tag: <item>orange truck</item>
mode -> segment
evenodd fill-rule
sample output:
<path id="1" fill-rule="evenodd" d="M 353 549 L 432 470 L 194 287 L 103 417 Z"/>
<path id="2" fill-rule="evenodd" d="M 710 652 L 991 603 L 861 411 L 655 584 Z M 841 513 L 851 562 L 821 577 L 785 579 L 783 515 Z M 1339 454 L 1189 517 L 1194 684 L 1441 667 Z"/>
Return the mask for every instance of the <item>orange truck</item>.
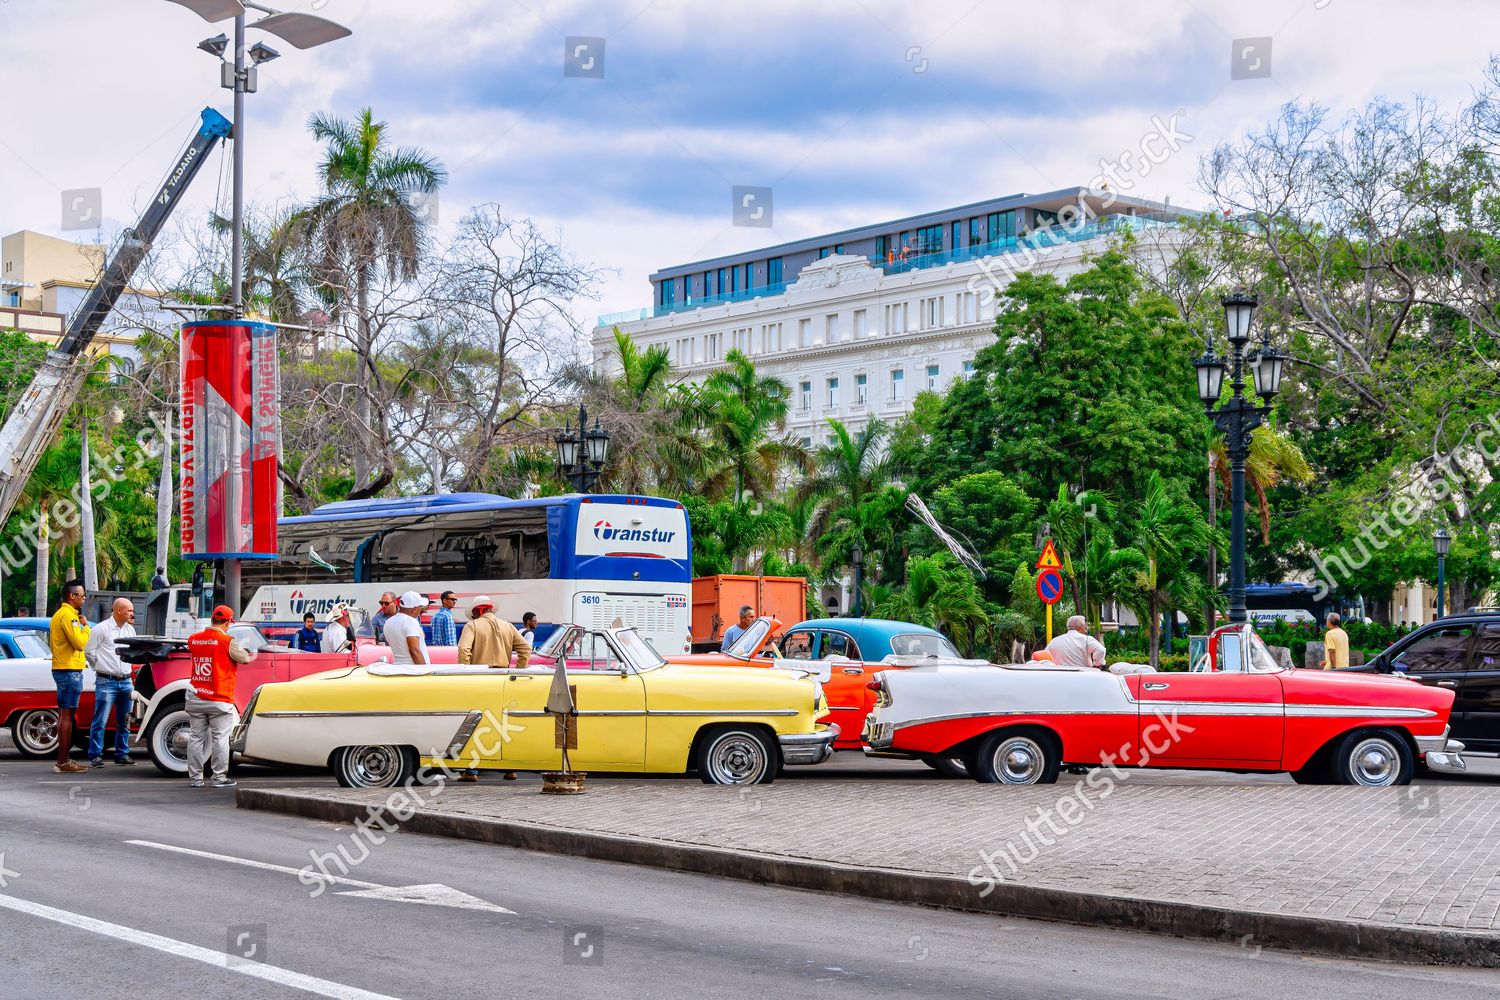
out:
<path id="1" fill-rule="evenodd" d="M 806 618 L 807 579 L 797 577 L 775 577 L 723 574 L 694 578 L 692 588 L 692 646 L 694 653 L 719 650 L 725 629 L 737 621 L 740 606 L 750 605 L 755 616 L 770 616 L 789 624 L 800 622 Z"/>

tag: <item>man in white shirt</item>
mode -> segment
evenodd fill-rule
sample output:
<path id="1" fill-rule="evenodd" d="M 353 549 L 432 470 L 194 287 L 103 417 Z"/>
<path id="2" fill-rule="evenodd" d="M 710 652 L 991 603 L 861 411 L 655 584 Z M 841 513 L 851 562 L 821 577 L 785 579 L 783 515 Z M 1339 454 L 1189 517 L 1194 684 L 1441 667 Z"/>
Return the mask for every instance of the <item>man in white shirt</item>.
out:
<path id="1" fill-rule="evenodd" d="M 113 709 L 115 732 L 113 758 L 117 765 L 135 765 L 129 750 L 129 721 L 133 690 L 131 665 L 121 660 L 116 644 L 119 639 L 135 636 L 133 603 L 127 599 L 118 597 L 113 603 L 111 616 L 92 629 L 84 651 L 85 663 L 95 671 L 95 704 L 89 736 L 89 758 L 92 767 L 104 767 L 103 747 L 107 722 Z"/>
<path id="2" fill-rule="evenodd" d="M 1106 651 L 1104 645 L 1098 640 L 1088 635 L 1088 623 L 1082 615 L 1074 615 L 1067 620 L 1067 631 L 1053 639 L 1046 648 L 1051 655 L 1054 663 L 1059 666 L 1101 668 L 1105 665 Z"/>
<path id="3" fill-rule="evenodd" d="M 428 599 L 414 591 L 408 591 L 399 596 L 399 610 L 386 621 L 383 632 L 391 653 L 391 663 L 400 665 L 424 666 L 430 663 L 420 617 L 429 604 Z"/>

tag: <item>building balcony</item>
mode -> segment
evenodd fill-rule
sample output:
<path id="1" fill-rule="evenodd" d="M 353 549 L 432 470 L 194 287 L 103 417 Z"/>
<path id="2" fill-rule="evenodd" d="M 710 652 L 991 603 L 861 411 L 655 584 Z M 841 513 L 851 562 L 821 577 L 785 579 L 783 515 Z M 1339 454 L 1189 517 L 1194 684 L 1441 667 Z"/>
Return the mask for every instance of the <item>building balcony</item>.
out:
<path id="1" fill-rule="evenodd" d="M 597 325 L 604 327 L 677 313 L 688 312 L 699 308 L 751 300 L 783 293 L 787 287 L 786 281 L 746 290 L 741 290 L 644 308 L 602 315 L 598 318 Z"/>

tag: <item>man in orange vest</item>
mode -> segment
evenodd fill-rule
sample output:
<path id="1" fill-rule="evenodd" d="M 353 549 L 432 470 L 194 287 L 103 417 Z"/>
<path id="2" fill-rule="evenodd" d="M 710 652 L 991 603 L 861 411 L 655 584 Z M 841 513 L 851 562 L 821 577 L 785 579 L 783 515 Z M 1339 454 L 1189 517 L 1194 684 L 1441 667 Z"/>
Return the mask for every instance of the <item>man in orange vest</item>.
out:
<path id="1" fill-rule="evenodd" d="M 192 663 L 191 685 L 187 693 L 185 709 L 190 718 L 190 734 L 187 752 L 187 762 L 190 787 L 202 787 L 204 783 L 203 765 L 211 758 L 212 785 L 216 788 L 234 787 L 236 783 L 228 777 L 229 743 L 232 730 L 239 720 L 235 699 L 235 678 L 239 665 L 251 662 L 256 654 L 245 649 L 227 631 L 234 617 L 231 608 L 220 605 L 213 610 L 210 627 L 193 635 L 188 642 Z"/>

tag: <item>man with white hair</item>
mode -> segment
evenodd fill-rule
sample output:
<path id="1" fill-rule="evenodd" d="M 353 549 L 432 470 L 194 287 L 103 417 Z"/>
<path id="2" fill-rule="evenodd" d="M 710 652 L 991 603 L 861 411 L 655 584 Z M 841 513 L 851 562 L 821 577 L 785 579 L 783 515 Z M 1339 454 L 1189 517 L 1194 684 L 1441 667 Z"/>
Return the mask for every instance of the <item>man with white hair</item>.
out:
<path id="1" fill-rule="evenodd" d="M 1071 667 L 1101 668 L 1105 666 L 1106 650 L 1101 642 L 1088 634 L 1088 624 L 1083 615 L 1072 615 L 1067 622 L 1067 630 L 1055 638 L 1045 647 L 1056 665 Z"/>
<path id="2" fill-rule="evenodd" d="M 113 759 L 117 765 L 134 765 L 129 748 L 129 722 L 132 700 L 132 666 L 121 660 L 116 644 L 118 640 L 135 636 L 134 619 L 135 611 L 131 600 L 121 597 L 113 602 L 111 616 L 92 629 L 84 651 L 86 663 L 95 670 L 95 703 L 89 737 L 88 755 L 92 767 L 103 767 L 106 729 L 112 714 L 115 732 Z"/>

